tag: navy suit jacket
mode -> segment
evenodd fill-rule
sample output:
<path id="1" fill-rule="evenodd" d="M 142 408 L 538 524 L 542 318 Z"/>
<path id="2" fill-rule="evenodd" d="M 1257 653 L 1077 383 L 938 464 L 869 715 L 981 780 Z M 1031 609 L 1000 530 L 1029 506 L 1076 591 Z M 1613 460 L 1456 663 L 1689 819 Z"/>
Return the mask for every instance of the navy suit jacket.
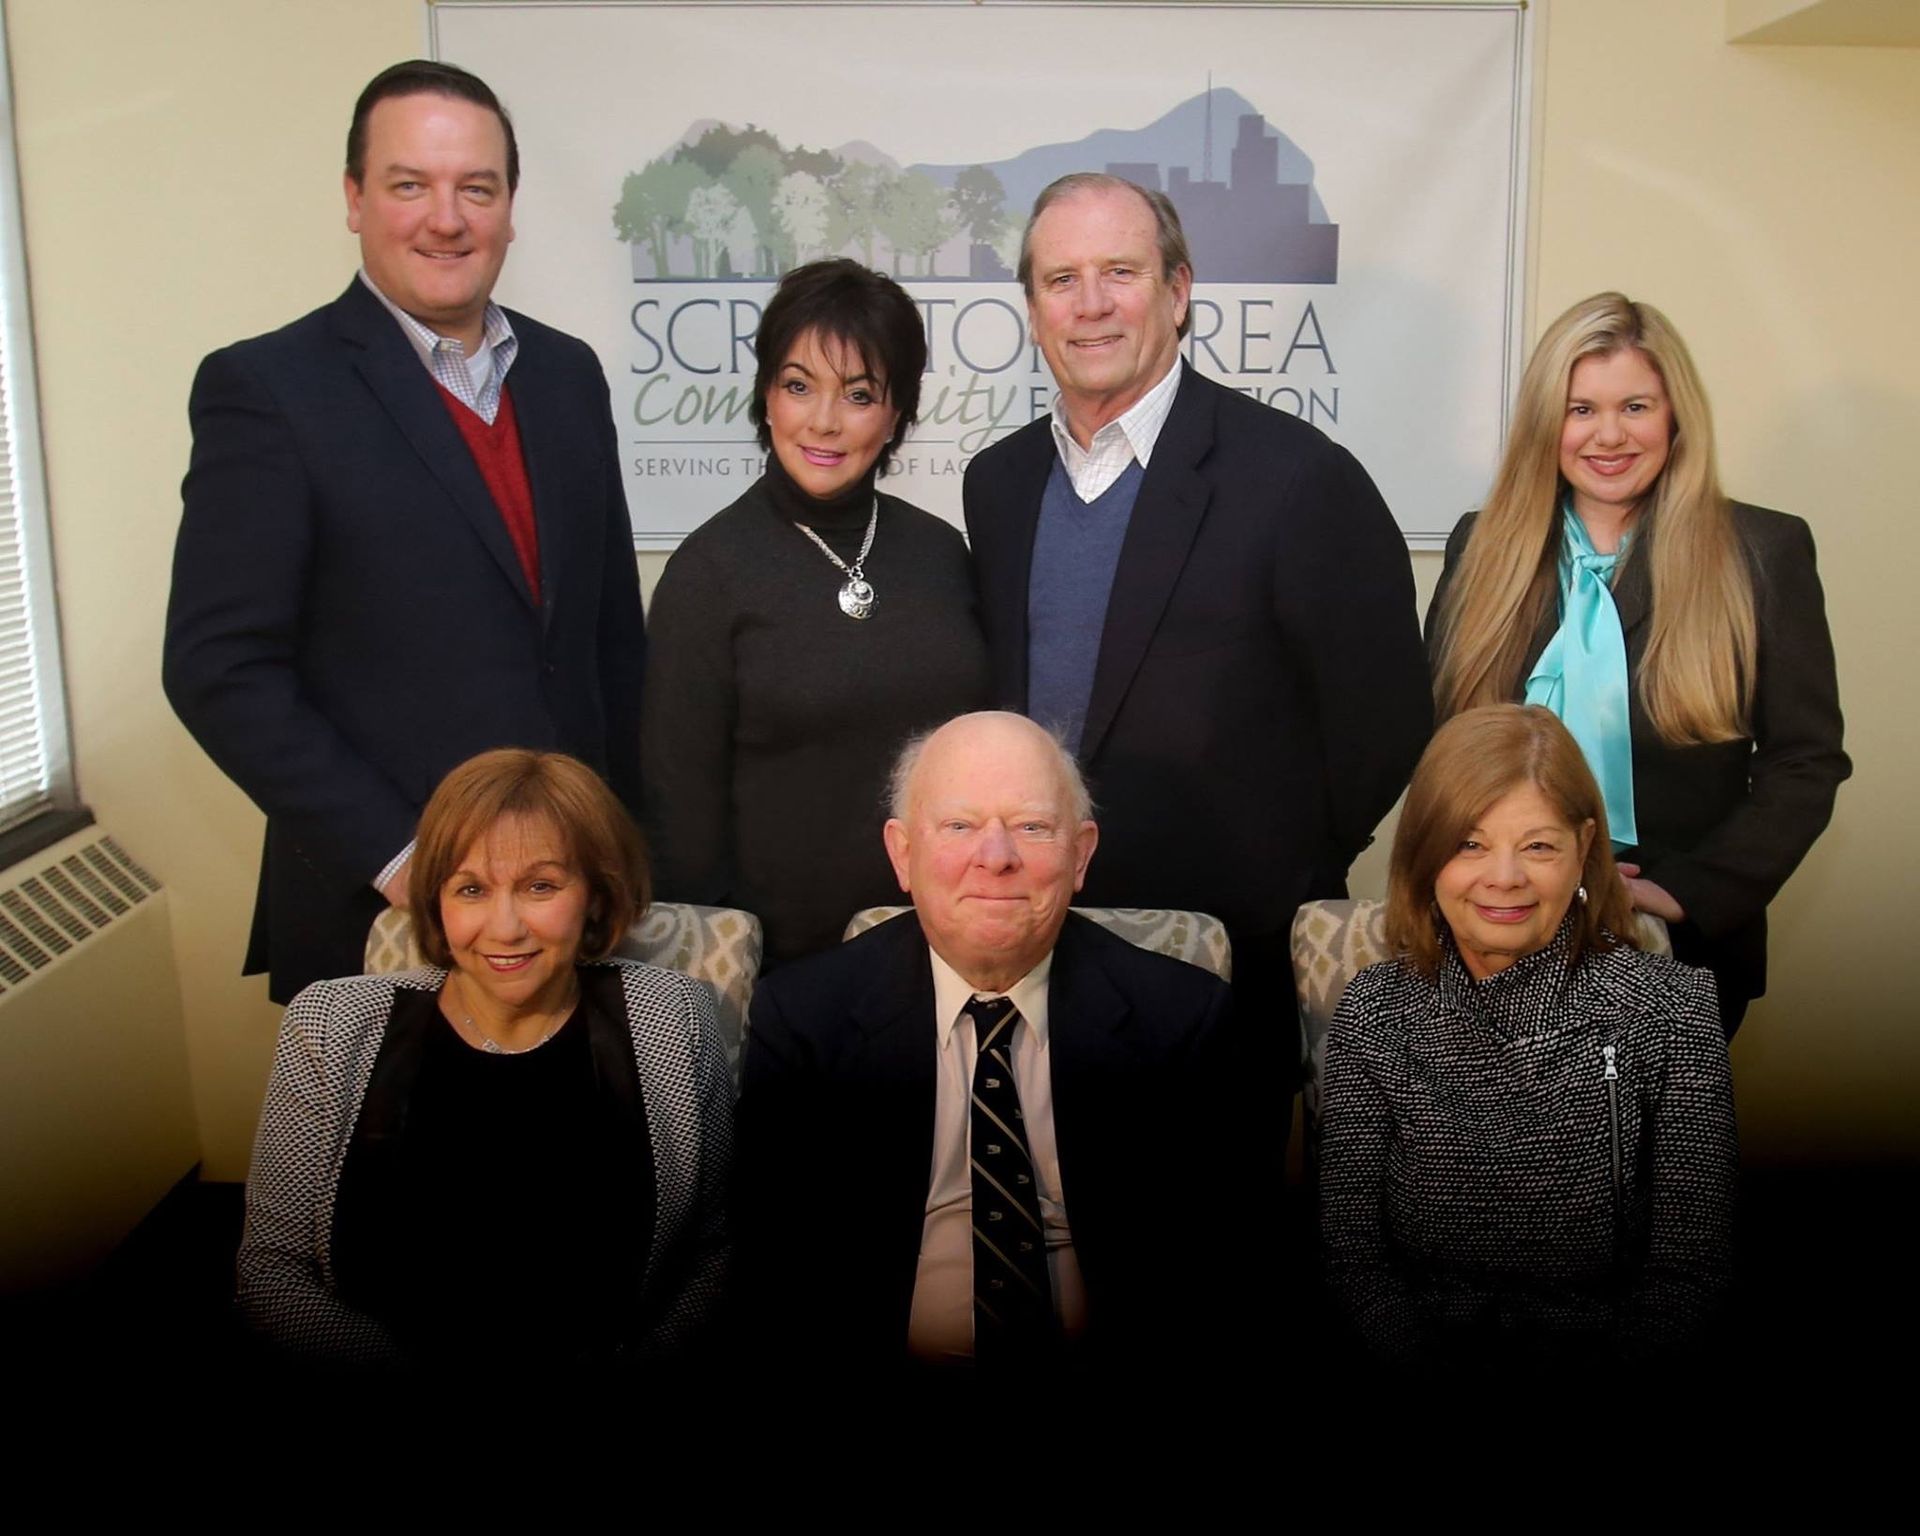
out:
<path id="1" fill-rule="evenodd" d="M 1313 427 L 1212 382 L 1183 364 L 1183 377 L 1139 488 L 1108 604 L 1080 753 L 1099 809 L 1101 844 L 1082 895 L 1087 904 L 1183 908 L 1210 912 L 1227 922 L 1235 948 L 1235 987 L 1245 1006 L 1278 1007 L 1291 990 L 1285 953 L 1287 929 L 1303 900 L 1344 896 L 1346 871 L 1403 789 L 1431 728 L 1431 695 L 1406 544 L 1359 462 Z M 979 455 L 969 467 L 963 493 L 997 698 L 1004 708 L 1027 707 L 1028 579 L 1042 495 L 1058 453 L 1045 418 Z"/>
<path id="2" fill-rule="evenodd" d="M 930 952 L 918 920 L 909 912 L 835 949 L 780 968 L 761 983 L 752 1005 L 739 1113 L 735 1214 L 743 1325 L 760 1363 L 814 1364 L 815 1357 L 875 1367 L 903 1361 L 930 1180 L 935 1114 L 937 1040 Z M 1246 1126 L 1229 988 L 1206 970 L 1139 949 L 1084 918 L 1070 913 L 1054 949 L 1049 984 L 1049 1059 L 1062 1193 L 1088 1296 L 1088 1351 L 1119 1366 L 1187 1362 L 1243 1319 L 1237 1301 L 1257 1215 L 1244 1198 Z"/>
<path id="3" fill-rule="evenodd" d="M 312 979 L 359 972 L 367 926 L 384 904 L 369 881 L 408 843 L 425 800 L 448 769 L 481 750 L 508 745 L 567 751 L 592 763 L 637 810 L 639 702 L 645 643 L 636 568 L 605 379 L 587 345 L 518 314 L 510 316 L 520 347 L 508 379 L 535 507 L 543 594 L 536 605 L 500 513 L 437 388 L 394 319 L 358 278 L 337 301 L 276 332 L 211 353 L 198 370 L 188 408 L 194 437 L 167 619 L 163 682 L 176 712 L 208 754 L 267 814 L 266 842 L 246 971 L 270 970 L 270 995 L 282 1002 Z"/>

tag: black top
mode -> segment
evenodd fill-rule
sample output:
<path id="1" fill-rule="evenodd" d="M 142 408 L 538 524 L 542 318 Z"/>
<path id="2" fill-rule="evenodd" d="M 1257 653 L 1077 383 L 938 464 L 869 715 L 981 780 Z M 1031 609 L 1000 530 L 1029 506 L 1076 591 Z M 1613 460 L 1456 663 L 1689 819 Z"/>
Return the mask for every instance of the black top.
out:
<path id="1" fill-rule="evenodd" d="M 521 1054 L 492 1054 L 468 1046 L 439 1013 L 436 993 L 402 992 L 397 996 L 375 1082 L 342 1171 L 334 1231 L 334 1261 L 343 1298 L 383 1321 L 417 1361 L 483 1365 L 560 1365 L 606 1357 L 619 1341 L 647 1246 L 654 1204 L 651 1155 L 638 1095 L 606 1082 L 596 1063 L 589 1013 L 606 1002 L 583 987 L 582 1004 L 547 1043 Z M 395 1092 L 410 1065 L 411 1084 Z"/>
<path id="2" fill-rule="evenodd" d="M 769 964 L 836 945 L 848 918 L 863 907 L 902 900 L 881 842 L 886 774 L 904 737 L 987 703 L 987 665 L 964 543 L 951 524 L 882 494 L 875 537 L 864 571 L 878 597 L 870 618 L 851 620 L 836 602 L 845 577 L 781 512 L 783 503 L 807 510 L 808 524 L 850 565 L 858 554 L 873 502 L 862 494 L 819 503 L 783 491 L 776 462 L 766 477 L 682 542 L 660 579 L 652 604 L 642 764 L 658 894 L 666 899 L 742 907 L 762 918 Z"/>

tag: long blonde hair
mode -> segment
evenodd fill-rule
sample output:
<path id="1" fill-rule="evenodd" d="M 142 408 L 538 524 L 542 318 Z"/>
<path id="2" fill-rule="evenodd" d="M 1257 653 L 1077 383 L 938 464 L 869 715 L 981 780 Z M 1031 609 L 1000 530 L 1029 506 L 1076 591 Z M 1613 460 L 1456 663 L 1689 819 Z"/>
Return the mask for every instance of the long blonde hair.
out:
<path id="1" fill-rule="evenodd" d="M 1435 692 L 1438 718 L 1518 696 L 1533 635 L 1557 602 L 1561 502 L 1567 488 L 1559 470 L 1559 446 L 1572 372 L 1579 361 L 1631 348 L 1641 353 L 1664 381 L 1674 419 L 1667 464 L 1638 509 L 1627 561 L 1647 561 L 1651 582 L 1651 631 L 1635 685 L 1646 714 L 1661 738 L 1673 746 L 1735 740 L 1749 735 L 1756 649 L 1753 578 L 1718 479 L 1709 406 L 1694 365 L 1679 335 L 1659 309 L 1607 291 L 1575 304 L 1551 324 L 1536 347 L 1521 382 L 1507 445 L 1490 495 L 1474 526 L 1439 616 Z"/>

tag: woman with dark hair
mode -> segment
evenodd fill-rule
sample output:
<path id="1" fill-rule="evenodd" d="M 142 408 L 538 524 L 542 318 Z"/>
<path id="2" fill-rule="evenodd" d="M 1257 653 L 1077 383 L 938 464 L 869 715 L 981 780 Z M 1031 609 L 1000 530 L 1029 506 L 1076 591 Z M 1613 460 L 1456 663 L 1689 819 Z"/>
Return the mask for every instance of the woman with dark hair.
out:
<path id="1" fill-rule="evenodd" d="M 854 911 L 899 898 L 879 832 L 888 763 L 908 734 L 985 704 L 989 677 L 965 546 L 959 532 L 941 519 L 876 490 L 876 481 L 916 418 L 926 351 L 922 314 L 898 283 L 845 258 L 801 265 L 783 277 L 758 329 L 753 415 L 767 471 L 741 498 L 687 537 L 663 572 L 652 601 L 642 747 L 648 820 L 663 897 L 744 908 L 763 920 L 768 965 L 834 945 Z"/>
<path id="2" fill-rule="evenodd" d="M 1728 500 L 1719 483 L 1707 396 L 1684 343 L 1660 310 L 1609 291 L 1574 304 L 1541 337 L 1520 386 L 1505 452 L 1486 506 L 1453 530 L 1429 620 L 1438 718 L 1501 699 L 1545 705 L 1568 724 L 1600 782 L 1634 906 L 1669 923 L 1675 956 L 1714 971 L 1729 1038 L 1766 982 L 1766 908 L 1828 823 L 1838 784 L 1848 776 L 1834 658 L 1810 530 L 1800 518 Z"/>
<path id="3" fill-rule="evenodd" d="M 1496 704 L 1457 715 L 1438 730 L 1414 773 L 1392 847 L 1385 933 L 1398 958 L 1363 969 L 1343 995 L 1327 1039 L 1319 1175 L 1322 1234 L 1331 1288 L 1369 1349 L 1386 1360 L 1441 1362 L 1467 1369 L 1675 1351 L 1698 1339 L 1728 1287 L 1738 1159 L 1730 1071 L 1710 974 L 1634 948 L 1634 909 L 1612 859 L 1604 800 L 1571 734 L 1544 708 Z"/>
<path id="4" fill-rule="evenodd" d="M 484 753 L 451 771 L 424 808 L 409 873 L 410 908 L 428 969 L 315 983 L 296 996 L 284 1018 L 247 1184 L 247 1217 L 236 1268 L 242 1314 L 277 1349 L 318 1364 L 407 1365 L 467 1375 L 591 1371 L 685 1352 L 720 1296 L 726 1257 L 724 1199 L 731 1145 L 731 1085 L 705 989 L 686 975 L 607 957 L 648 902 L 648 868 L 639 835 L 616 798 L 587 766 L 561 755 L 512 749 Z"/>

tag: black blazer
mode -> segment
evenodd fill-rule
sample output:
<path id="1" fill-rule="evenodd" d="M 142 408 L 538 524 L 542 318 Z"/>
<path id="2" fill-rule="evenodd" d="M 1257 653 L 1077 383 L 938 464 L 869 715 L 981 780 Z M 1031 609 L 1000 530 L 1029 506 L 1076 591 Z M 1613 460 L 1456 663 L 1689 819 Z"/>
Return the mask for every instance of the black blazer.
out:
<path id="1" fill-rule="evenodd" d="M 1087 903 L 1199 909 L 1220 916 L 1233 932 L 1237 961 L 1261 938 L 1278 950 L 1300 902 L 1345 894 L 1345 872 L 1397 798 L 1431 729 L 1431 702 L 1407 547 L 1378 493 L 1358 461 L 1311 426 L 1216 384 L 1184 366 L 1177 394 L 1142 481 L 1113 582 L 1080 753 L 1099 807 L 1102 840 L 1082 897 Z M 1018 711 L 1027 705 L 1029 567 L 1042 496 L 1057 454 L 1046 418 L 977 456 L 965 475 L 964 500 L 998 700 Z"/>
<path id="2" fill-rule="evenodd" d="M 1735 525 L 1754 579 L 1758 648 L 1751 738 L 1705 746 L 1673 747 L 1662 741 L 1645 715 L 1637 685 L 1629 696 L 1638 847 L 1620 856 L 1643 865 L 1643 875 L 1671 892 L 1688 916 L 1672 933 L 1676 958 L 1714 970 L 1725 1005 L 1764 995 L 1766 981 L 1766 907 L 1830 821 L 1837 787 L 1852 771 L 1843 743 L 1835 659 L 1810 530 L 1802 518 L 1734 502 Z M 1620 569 L 1614 594 L 1625 637 L 1629 675 L 1636 680 L 1651 629 L 1651 585 L 1647 560 L 1630 557 Z M 1429 640 L 1437 640 L 1437 623 L 1457 561 L 1465 550 L 1477 513 L 1463 517 L 1448 539 L 1444 567 L 1428 617 Z M 1528 668 L 1559 628 L 1556 610 L 1543 617 L 1528 652 Z"/>
<path id="3" fill-rule="evenodd" d="M 936 1086 L 934 995 L 929 949 L 917 919 L 907 913 L 839 947 L 782 968 L 762 981 L 752 1005 L 739 1113 L 735 1223 L 744 1330 L 760 1365 L 813 1363 L 815 1356 L 872 1367 L 903 1361 L 931 1172 Z M 1049 1050 L 1057 1143 L 1066 1208 L 1088 1296 L 1088 1349 L 1126 1364 L 1182 1357 L 1238 1318 L 1234 1296 L 1246 1270 L 1240 1242 L 1256 1217 L 1239 1193 L 1247 1162 L 1238 1143 L 1251 1116 L 1240 1106 L 1229 988 L 1202 969 L 1139 949 L 1077 914 L 1069 916 L 1055 947 L 1049 985 Z"/>
<path id="4" fill-rule="evenodd" d="M 163 682 L 177 714 L 216 763 L 268 815 L 266 842 L 246 971 L 271 970 L 270 996 L 283 1002 L 309 980 L 358 972 L 368 924 L 384 903 L 368 882 L 411 839 L 422 804 L 447 770 L 478 751 L 506 744 L 568 751 L 594 764 L 637 809 L 639 706 L 644 640 L 637 576 L 606 383 L 588 346 L 516 313 L 510 317 L 521 347 L 508 378 L 535 505 L 543 594 L 536 607 L 500 513 L 434 384 L 393 318 L 357 278 L 338 300 L 279 331 L 214 352 L 201 364 L 188 406 L 194 438 L 167 620 Z"/>

